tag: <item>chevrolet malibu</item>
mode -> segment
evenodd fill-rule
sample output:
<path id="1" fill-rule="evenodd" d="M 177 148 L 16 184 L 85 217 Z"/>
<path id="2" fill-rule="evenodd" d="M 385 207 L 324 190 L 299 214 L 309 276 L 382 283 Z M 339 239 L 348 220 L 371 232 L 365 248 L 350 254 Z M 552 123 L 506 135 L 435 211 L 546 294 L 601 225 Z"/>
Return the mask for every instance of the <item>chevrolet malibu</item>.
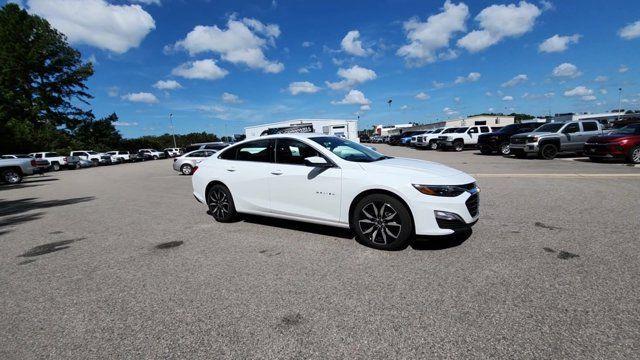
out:
<path id="1" fill-rule="evenodd" d="M 391 250 L 404 248 L 417 235 L 446 235 L 471 228 L 479 218 L 479 191 L 474 178 L 462 172 L 437 163 L 414 159 L 389 157 L 349 140 L 318 134 L 280 134 L 243 141 L 227 148 L 203 161 L 193 171 L 193 194 L 199 202 L 206 204 L 212 217 L 219 222 L 230 222 L 240 213 L 252 214 L 353 229 L 358 241 L 373 248 Z"/>

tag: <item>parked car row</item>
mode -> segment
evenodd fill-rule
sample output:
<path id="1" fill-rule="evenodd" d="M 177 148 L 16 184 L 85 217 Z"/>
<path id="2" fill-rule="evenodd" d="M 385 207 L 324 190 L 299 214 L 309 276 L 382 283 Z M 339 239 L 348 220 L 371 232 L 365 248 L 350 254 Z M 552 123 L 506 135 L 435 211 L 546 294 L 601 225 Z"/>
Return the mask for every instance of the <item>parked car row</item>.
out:
<path id="1" fill-rule="evenodd" d="M 543 159 L 554 159 L 557 155 L 571 153 L 580 156 L 588 156 L 593 162 L 608 158 L 622 158 L 631 163 L 640 164 L 640 123 L 607 129 L 600 122 L 593 120 L 578 120 L 580 121 L 558 122 L 541 124 L 536 122 L 513 124 L 498 128 L 483 125 L 473 126 L 436 128 L 419 134 L 411 133 L 391 136 L 386 139 L 380 136 L 374 136 L 369 139 L 370 142 L 386 142 L 390 145 L 407 145 L 418 149 L 443 150 L 452 149 L 460 152 L 466 148 L 478 148 L 482 154 L 489 155 L 496 153 L 505 156 L 513 155 L 519 158 L 534 156 Z"/>

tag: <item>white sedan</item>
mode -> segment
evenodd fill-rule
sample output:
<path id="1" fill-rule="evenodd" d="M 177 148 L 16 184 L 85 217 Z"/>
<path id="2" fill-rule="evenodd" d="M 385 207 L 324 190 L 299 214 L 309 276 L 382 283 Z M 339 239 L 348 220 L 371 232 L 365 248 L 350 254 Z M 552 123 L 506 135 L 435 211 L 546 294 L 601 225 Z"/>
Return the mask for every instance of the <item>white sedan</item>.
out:
<path id="1" fill-rule="evenodd" d="M 478 219 L 479 191 L 474 178 L 465 173 L 437 163 L 405 158 L 392 158 L 349 140 L 318 134 L 280 134 L 243 141 L 227 148 L 201 162 L 193 171 L 193 193 L 198 201 L 208 206 L 210 215 L 219 222 L 230 222 L 240 213 L 253 214 L 347 228 L 351 228 L 361 243 L 379 249 L 400 249 L 406 247 L 415 235 L 448 235 L 460 230 L 468 230 Z"/>

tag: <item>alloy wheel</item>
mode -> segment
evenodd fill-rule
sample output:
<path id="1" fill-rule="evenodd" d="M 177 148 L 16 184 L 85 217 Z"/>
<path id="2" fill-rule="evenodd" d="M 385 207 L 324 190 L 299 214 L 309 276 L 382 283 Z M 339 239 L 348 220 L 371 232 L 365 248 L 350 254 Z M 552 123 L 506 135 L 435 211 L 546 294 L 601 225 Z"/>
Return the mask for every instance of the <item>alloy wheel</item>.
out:
<path id="1" fill-rule="evenodd" d="M 430 143 L 430 146 L 431 150 L 435 150 L 439 147 L 438 146 L 437 142 L 434 141 Z"/>
<path id="2" fill-rule="evenodd" d="M 230 214 L 230 203 L 227 195 L 222 189 L 218 188 L 214 188 L 209 194 L 209 209 L 214 218 L 218 219 L 222 219 L 226 217 Z"/>
<path id="3" fill-rule="evenodd" d="M 398 212 L 389 204 L 385 202 L 371 202 L 364 206 L 359 214 L 358 225 L 361 231 L 372 243 L 382 245 L 387 245 L 398 239 L 402 229 L 402 224 Z"/>
<path id="4" fill-rule="evenodd" d="M 638 164 L 640 163 L 640 147 L 638 147 L 633 150 L 631 157 L 633 163 Z"/>
<path id="5" fill-rule="evenodd" d="M 4 179 L 7 183 L 11 184 L 15 184 L 20 182 L 20 175 L 16 172 L 12 170 L 7 170 L 9 171 L 4 172 Z"/>
<path id="6" fill-rule="evenodd" d="M 181 172 L 185 175 L 191 175 L 192 171 L 192 167 L 189 165 L 183 165 L 182 168 Z"/>
<path id="7" fill-rule="evenodd" d="M 500 150 L 503 155 L 509 155 L 510 153 L 510 145 L 509 143 L 505 143 L 501 145 Z"/>
<path id="8" fill-rule="evenodd" d="M 455 151 L 459 151 L 458 152 L 463 150 L 464 146 L 464 144 L 460 142 L 456 143 L 455 147 Z"/>
<path id="9" fill-rule="evenodd" d="M 545 145 L 547 146 L 543 146 L 542 153 L 544 159 L 552 159 L 556 156 L 557 152 L 557 149 L 552 145 Z"/>

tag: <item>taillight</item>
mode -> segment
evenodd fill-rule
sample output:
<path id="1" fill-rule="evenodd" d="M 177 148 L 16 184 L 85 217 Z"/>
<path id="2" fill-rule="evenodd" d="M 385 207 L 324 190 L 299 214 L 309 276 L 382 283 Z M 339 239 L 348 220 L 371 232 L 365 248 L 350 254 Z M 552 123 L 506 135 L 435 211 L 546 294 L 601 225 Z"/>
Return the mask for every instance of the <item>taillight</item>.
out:
<path id="1" fill-rule="evenodd" d="M 195 174 L 198 169 L 198 166 L 195 166 L 192 171 L 192 175 Z"/>
<path id="2" fill-rule="evenodd" d="M 63 161 L 66 162 L 68 162 L 68 157 L 64 157 Z"/>
<path id="3" fill-rule="evenodd" d="M 30 161 L 32 167 L 36 167 L 36 160 L 34 159 Z"/>

